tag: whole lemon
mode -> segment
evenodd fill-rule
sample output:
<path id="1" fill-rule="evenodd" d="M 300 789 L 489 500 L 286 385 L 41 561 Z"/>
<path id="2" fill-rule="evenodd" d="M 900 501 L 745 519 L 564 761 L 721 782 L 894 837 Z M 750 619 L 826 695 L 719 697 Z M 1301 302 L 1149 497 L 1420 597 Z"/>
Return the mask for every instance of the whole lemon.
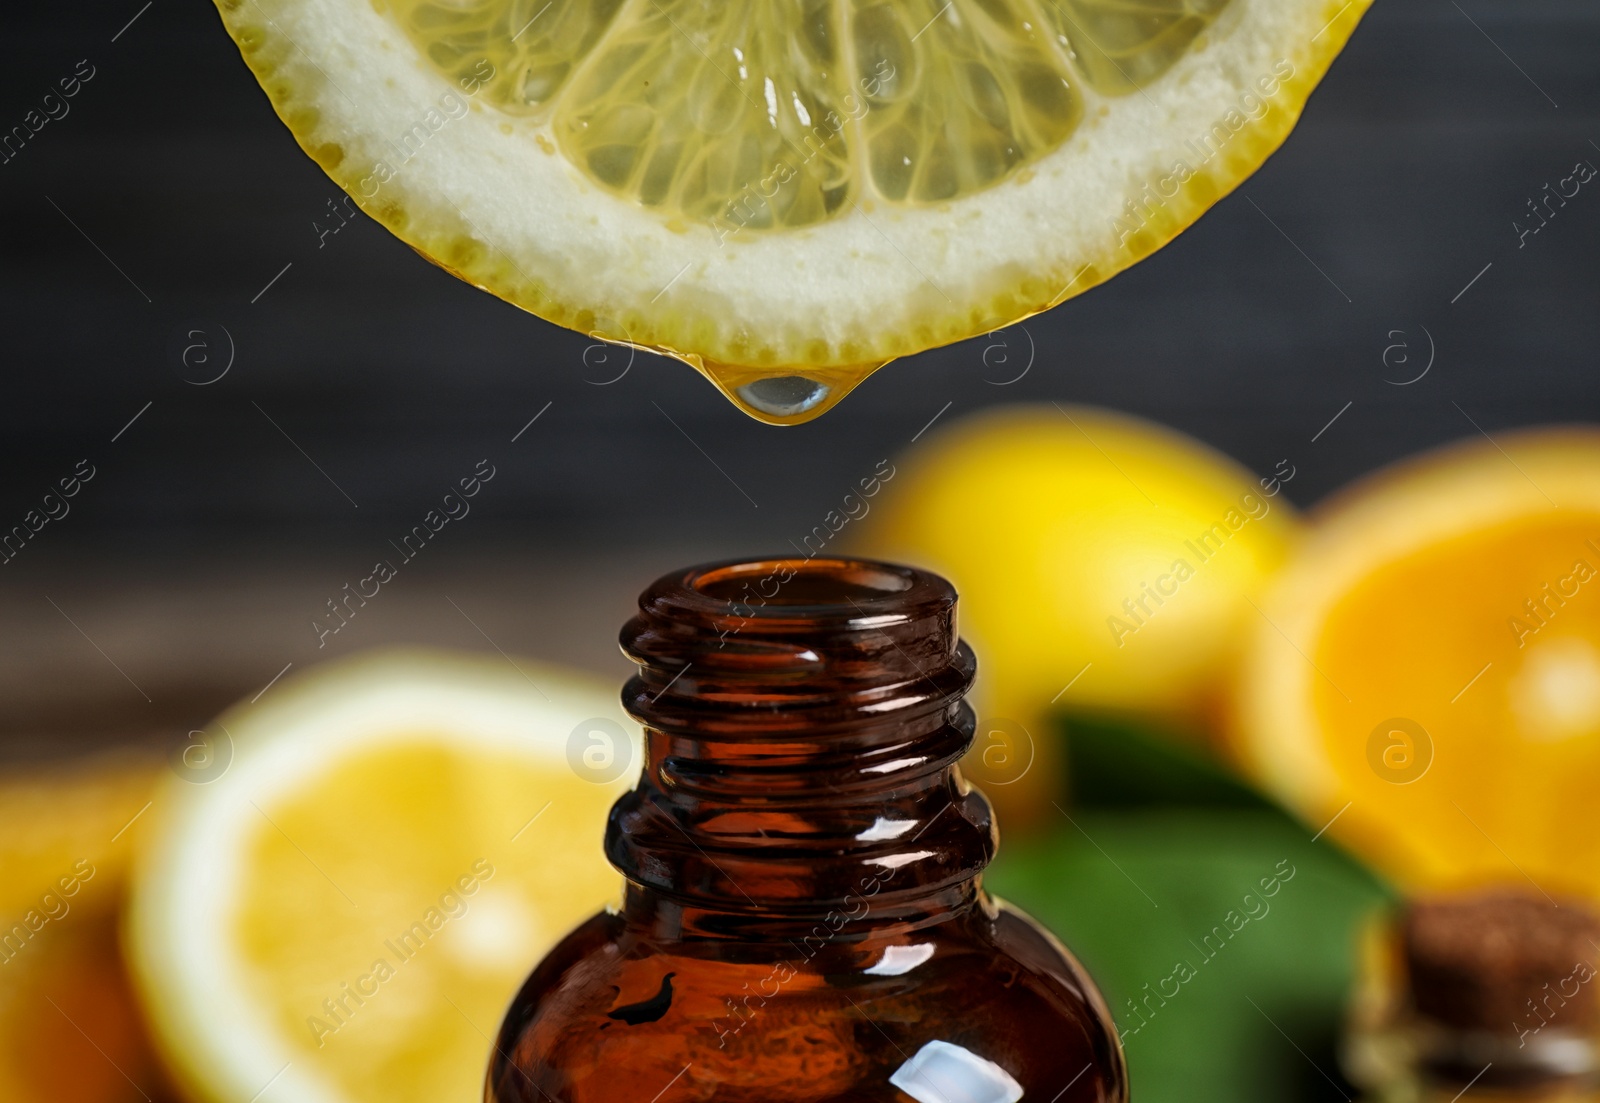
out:
<path id="1" fill-rule="evenodd" d="M 900 458 L 894 484 L 861 532 L 863 553 L 910 562 L 945 573 L 960 591 L 961 633 L 977 651 L 980 665 L 974 700 L 981 721 L 968 771 L 1001 805 L 1011 823 L 1048 813 L 1061 773 L 1057 750 L 1045 733 L 1052 708 L 1135 714 L 1180 730 L 1203 732 L 1214 726 L 1245 631 L 1260 617 L 1250 598 L 1285 559 L 1299 526 L 1282 486 L 1296 473 L 1287 460 L 1261 476 L 1177 431 L 1108 410 L 1052 404 L 994 409 L 951 425 Z"/>

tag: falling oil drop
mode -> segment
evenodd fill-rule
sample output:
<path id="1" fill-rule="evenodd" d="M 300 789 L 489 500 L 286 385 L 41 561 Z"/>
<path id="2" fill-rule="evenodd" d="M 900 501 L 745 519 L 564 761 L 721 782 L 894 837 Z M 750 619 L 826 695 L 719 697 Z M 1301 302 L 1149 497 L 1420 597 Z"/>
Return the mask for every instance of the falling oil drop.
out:
<path id="1" fill-rule="evenodd" d="M 737 388 L 737 394 L 746 404 L 772 416 L 786 418 L 806 413 L 826 399 L 829 389 L 826 383 L 799 375 L 790 375 L 758 379 Z"/>
<path id="2" fill-rule="evenodd" d="M 753 368 L 706 361 L 690 361 L 740 409 L 755 419 L 769 424 L 794 425 L 813 420 L 834 406 L 884 362 L 821 368 Z"/>

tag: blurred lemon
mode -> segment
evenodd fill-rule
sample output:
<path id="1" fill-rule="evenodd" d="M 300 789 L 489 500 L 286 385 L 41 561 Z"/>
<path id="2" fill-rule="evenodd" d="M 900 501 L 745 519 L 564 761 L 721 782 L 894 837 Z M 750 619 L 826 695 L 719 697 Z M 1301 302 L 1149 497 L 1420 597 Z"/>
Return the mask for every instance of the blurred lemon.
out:
<path id="1" fill-rule="evenodd" d="M 262 703 L 225 714 L 211 730 L 229 766 L 220 776 L 173 781 L 157 797 L 150 839 L 136 874 L 127 938 L 139 990 L 165 1056 L 189 1093 L 204 1100 L 318 1103 L 470 1103 L 481 1098 L 484 1069 L 505 1005 L 532 966 L 557 939 L 616 896 L 619 880 L 602 857 L 601 840 L 609 806 L 638 768 L 637 737 L 612 688 L 571 672 L 523 663 L 410 653 L 340 663 L 276 688 Z"/>
<path id="2" fill-rule="evenodd" d="M 165 1097 L 157 1063 L 138 1020 L 117 945 L 116 918 L 125 886 L 131 840 L 137 835 L 155 783 L 155 766 L 141 759 L 117 758 L 28 770 L 0 785 L 0 956 L 0 1098 L 12 1103 L 132 1103 Z"/>
<path id="3" fill-rule="evenodd" d="M 1314 533 L 1271 589 L 1243 671 L 1234 749 L 1250 772 L 1304 815 L 1410 888 L 1455 887 L 1492 879 L 1532 885 L 1542 891 L 1600 893 L 1600 836 L 1594 832 L 1594 793 L 1600 786 L 1600 432 L 1545 429 L 1472 442 L 1395 467 L 1347 491 L 1318 513 Z"/>
<path id="4" fill-rule="evenodd" d="M 1127 712 L 1195 725 L 1212 711 L 1243 632 L 1256 615 L 1247 598 L 1284 559 L 1297 527 L 1279 475 L 1262 478 L 1191 438 L 1151 423 L 1098 409 L 1053 406 L 1005 408 L 967 419 L 931 437 L 900 462 L 891 493 L 866 528 L 866 550 L 881 557 L 905 560 L 943 572 L 960 590 L 961 631 L 980 656 L 978 703 L 981 721 L 970 773 L 1016 819 L 1047 811 L 1059 774 L 1051 741 L 1041 737 L 1044 715 L 1053 707 Z"/>

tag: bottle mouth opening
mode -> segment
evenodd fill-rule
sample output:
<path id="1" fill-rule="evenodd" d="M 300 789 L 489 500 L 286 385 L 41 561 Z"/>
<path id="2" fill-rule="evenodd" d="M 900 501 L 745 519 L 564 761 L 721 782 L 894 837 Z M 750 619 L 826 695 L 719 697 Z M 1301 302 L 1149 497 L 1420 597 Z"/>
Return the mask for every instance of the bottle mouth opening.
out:
<path id="1" fill-rule="evenodd" d="M 835 621 L 883 617 L 916 617 L 926 615 L 932 608 L 948 608 L 956 600 L 953 588 L 939 576 L 909 567 L 862 559 L 784 557 L 726 562 L 701 566 L 675 578 L 661 580 L 677 592 L 678 600 L 706 614 L 719 617 L 791 619 L 802 618 Z"/>
<path id="2" fill-rule="evenodd" d="M 647 682 L 658 667 L 663 685 L 693 662 L 697 666 L 677 688 L 711 677 L 715 671 L 736 679 L 777 678 L 794 691 L 821 678 L 890 683 L 921 681 L 950 665 L 958 648 L 955 588 L 939 575 L 910 567 L 866 559 L 791 556 L 730 560 L 689 567 L 661 577 L 641 594 L 638 614 L 623 627 L 620 640 L 624 653 L 644 667 Z"/>
<path id="3" fill-rule="evenodd" d="M 805 608 L 828 609 L 856 606 L 902 595 L 917 584 L 913 571 L 884 564 L 836 559 L 795 560 L 766 560 L 718 566 L 692 574 L 687 583 L 695 591 L 717 601 L 753 604 L 757 601 L 794 610 Z"/>

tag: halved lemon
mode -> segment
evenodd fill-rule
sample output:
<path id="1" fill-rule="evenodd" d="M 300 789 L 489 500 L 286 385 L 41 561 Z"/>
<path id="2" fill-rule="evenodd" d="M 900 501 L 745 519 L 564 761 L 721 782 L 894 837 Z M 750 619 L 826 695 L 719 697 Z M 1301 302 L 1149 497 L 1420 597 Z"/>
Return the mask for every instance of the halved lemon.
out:
<path id="1" fill-rule="evenodd" d="M 1370 0 L 797 0 L 791 3 L 714 4 L 693 0 L 216 0 L 244 56 L 300 143 L 365 210 L 418 250 L 475 285 L 561 325 L 676 356 L 700 369 L 740 406 L 761 419 L 786 424 L 818 415 L 884 361 L 1009 324 L 1094 286 L 1165 243 L 1246 177 L 1279 145 Z"/>
<path id="2" fill-rule="evenodd" d="M 443 1103 L 479 1100 L 493 1038 L 508 1000 L 531 967 L 556 940 L 616 896 L 619 879 L 602 857 L 601 839 L 609 806 L 637 768 L 636 730 L 622 713 L 615 691 L 575 673 L 534 665 L 405 652 L 339 664 L 274 688 L 261 703 L 223 715 L 209 733 L 234 755 L 225 773 L 209 783 L 174 780 L 158 795 L 130 906 L 126 941 L 140 993 L 165 1057 L 192 1096 L 217 1103 Z"/>
<path id="3" fill-rule="evenodd" d="M 1530 431 L 1474 441 L 1396 467 L 1347 492 L 1317 514 L 1313 533 L 1262 603 L 1241 687 L 1236 749 L 1250 772 L 1305 815 L 1411 889 L 1455 888 L 1502 880 L 1558 896 L 1562 891 L 1600 895 L 1600 837 L 1594 830 L 1594 793 L 1600 786 L 1600 431 L 1575 429 Z"/>

